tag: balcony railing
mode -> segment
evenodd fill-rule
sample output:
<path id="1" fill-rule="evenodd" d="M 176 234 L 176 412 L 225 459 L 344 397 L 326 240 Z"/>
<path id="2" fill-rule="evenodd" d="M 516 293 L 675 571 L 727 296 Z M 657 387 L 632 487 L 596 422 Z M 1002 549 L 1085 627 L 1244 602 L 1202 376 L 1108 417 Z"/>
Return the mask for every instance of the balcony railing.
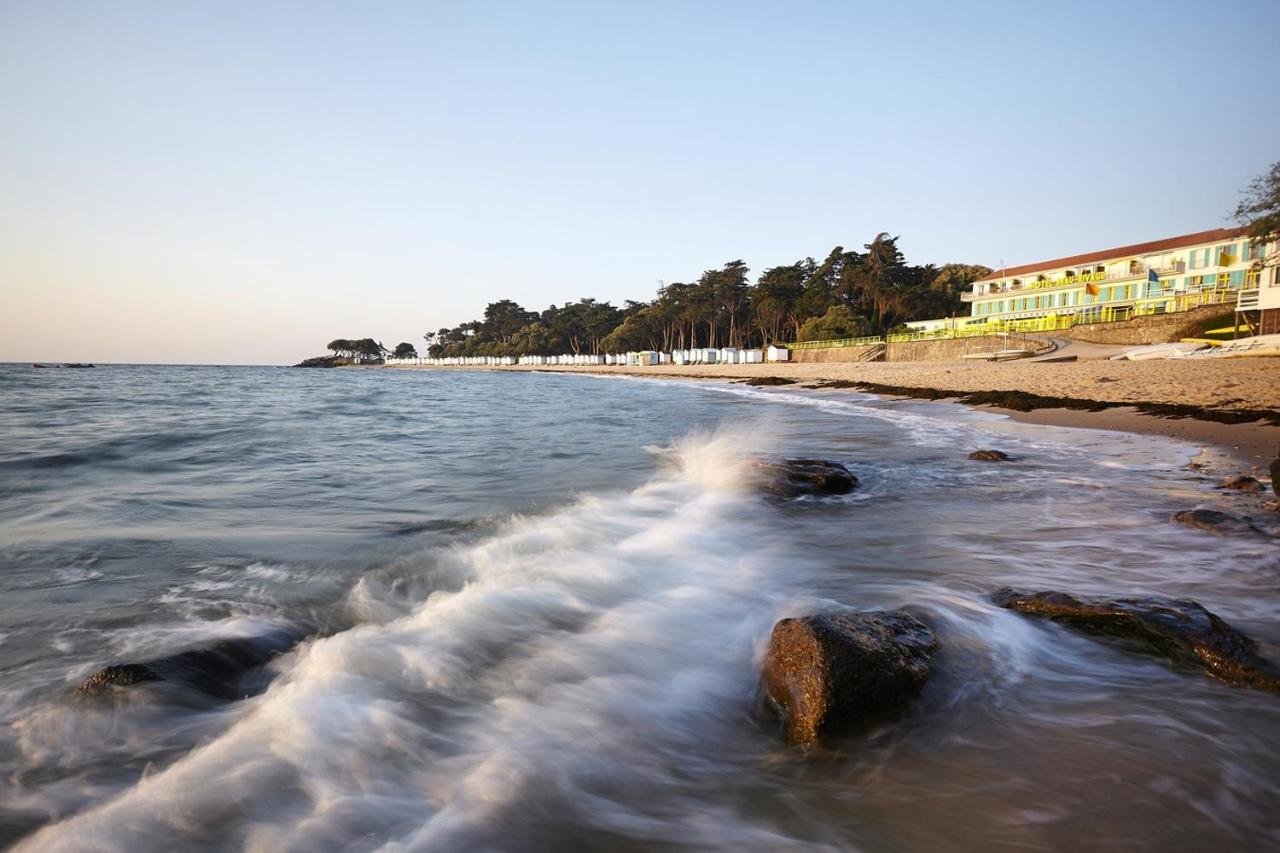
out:
<path id="1" fill-rule="evenodd" d="M 1128 271 L 1108 273 L 1102 278 L 1092 278 L 1086 282 L 1079 277 L 1071 277 L 1051 286 L 1039 286 L 1045 282 L 1025 281 L 1017 286 L 1007 283 L 1002 287 L 993 283 L 987 293 L 977 294 L 970 292 L 961 294 L 961 302 L 971 302 L 978 298 L 1003 297 L 1013 293 L 1022 294 L 1029 291 L 1054 293 L 1069 288 L 1077 288 L 1087 284 L 1106 284 L 1146 277 L 1153 268 L 1158 276 L 1178 274 L 1185 271 L 1185 263 L 1180 261 L 1169 266 L 1152 268 L 1140 264 Z"/>
<path id="2" fill-rule="evenodd" d="M 1236 309 L 1238 312 L 1243 311 L 1260 310 L 1260 289 L 1258 288 L 1239 290 Z"/>

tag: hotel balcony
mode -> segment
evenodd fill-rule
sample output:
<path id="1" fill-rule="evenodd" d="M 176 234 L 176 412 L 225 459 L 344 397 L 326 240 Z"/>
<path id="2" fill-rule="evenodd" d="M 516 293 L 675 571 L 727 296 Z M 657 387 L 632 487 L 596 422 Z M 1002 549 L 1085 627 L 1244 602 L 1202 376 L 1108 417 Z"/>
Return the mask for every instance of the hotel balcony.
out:
<path id="1" fill-rule="evenodd" d="M 961 293 L 961 302 L 971 302 L 978 298 L 1001 297 L 1011 294 L 1023 295 L 1058 292 L 1083 286 L 1087 284 L 1103 285 L 1138 279 L 1147 277 L 1152 268 L 1158 276 L 1177 274 L 1185 271 L 1185 264 L 1180 261 L 1172 265 L 1165 267 L 1150 268 L 1142 264 L 1133 265 L 1127 272 L 1109 273 L 1100 278 L 1075 276 L 1066 278 L 1051 286 L 1046 286 L 1046 282 L 1025 280 L 1016 286 L 1011 282 L 1006 284 L 992 283 L 986 293 L 978 294 L 971 292 Z"/>

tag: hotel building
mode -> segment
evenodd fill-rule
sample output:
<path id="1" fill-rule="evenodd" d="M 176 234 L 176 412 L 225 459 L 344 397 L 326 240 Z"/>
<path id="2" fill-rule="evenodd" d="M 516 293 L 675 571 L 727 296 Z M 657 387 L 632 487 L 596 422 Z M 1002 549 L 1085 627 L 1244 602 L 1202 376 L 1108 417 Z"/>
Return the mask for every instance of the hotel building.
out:
<path id="1" fill-rule="evenodd" d="M 1172 312 L 1209 304 L 1228 304 L 1243 312 L 1259 311 L 1262 319 L 1262 331 L 1273 331 L 1280 318 L 1280 268 L 1255 269 L 1258 260 L 1277 249 L 1276 244 L 1251 244 L 1243 228 L 1213 230 L 1002 269 L 974 283 L 972 290 L 961 298 L 972 305 L 969 323 L 1070 316 L 1076 322 L 1123 319 L 1136 315 Z"/>

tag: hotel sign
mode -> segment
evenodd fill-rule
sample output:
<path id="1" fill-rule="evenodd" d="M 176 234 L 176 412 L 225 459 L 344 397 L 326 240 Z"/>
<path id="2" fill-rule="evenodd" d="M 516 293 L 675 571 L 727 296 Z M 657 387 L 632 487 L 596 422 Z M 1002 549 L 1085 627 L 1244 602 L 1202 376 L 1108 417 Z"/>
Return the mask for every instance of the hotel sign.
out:
<path id="1" fill-rule="evenodd" d="M 1071 284 L 1085 284 L 1103 281 L 1106 279 L 1106 272 L 1094 272 L 1071 277 L 1065 277 L 1053 280 L 1033 282 L 1028 286 L 1033 289 L 1056 287 Z"/>

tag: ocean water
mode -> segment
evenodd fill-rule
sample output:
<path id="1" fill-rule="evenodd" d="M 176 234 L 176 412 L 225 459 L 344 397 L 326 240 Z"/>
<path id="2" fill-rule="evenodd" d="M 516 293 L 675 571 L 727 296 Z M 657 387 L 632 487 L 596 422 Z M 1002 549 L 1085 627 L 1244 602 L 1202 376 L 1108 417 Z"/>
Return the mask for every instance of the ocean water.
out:
<path id="1" fill-rule="evenodd" d="M 1186 465 L 1195 448 L 1168 439 L 1024 425 L 952 404 L 880 400 L 861 394 L 545 374 L 112 366 L 79 371 L 0 366 L 0 844 L 23 850 L 438 850 L 863 849 L 876 850 L 1261 849 L 1280 845 L 1280 700 L 989 605 L 995 587 L 1194 597 L 1260 642 L 1262 654 L 1280 660 L 1280 550 L 1266 537 L 1223 538 L 1168 522 L 1171 512 L 1200 505 L 1248 513 L 1248 497 L 1222 495 Z M 774 621 L 807 612 L 910 606 L 933 624 L 943 646 L 931 682 L 905 714 L 807 751 L 786 745 L 758 712 L 758 666 Z M 74 695 L 73 687 L 104 664 L 144 660 L 282 625 L 305 625 L 310 637 L 271 663 L 267 689 L 231 702 L 169 685 L 141 685 L 94 698 Z M 845 462 L 862 482 L 849 497 L 770 504 L 743 484 L 742 460 L 757 454 L 816 456 Z M 965 459 L 977 447 L 1003 448 L 1018 461 L 991 465 Z"/>

